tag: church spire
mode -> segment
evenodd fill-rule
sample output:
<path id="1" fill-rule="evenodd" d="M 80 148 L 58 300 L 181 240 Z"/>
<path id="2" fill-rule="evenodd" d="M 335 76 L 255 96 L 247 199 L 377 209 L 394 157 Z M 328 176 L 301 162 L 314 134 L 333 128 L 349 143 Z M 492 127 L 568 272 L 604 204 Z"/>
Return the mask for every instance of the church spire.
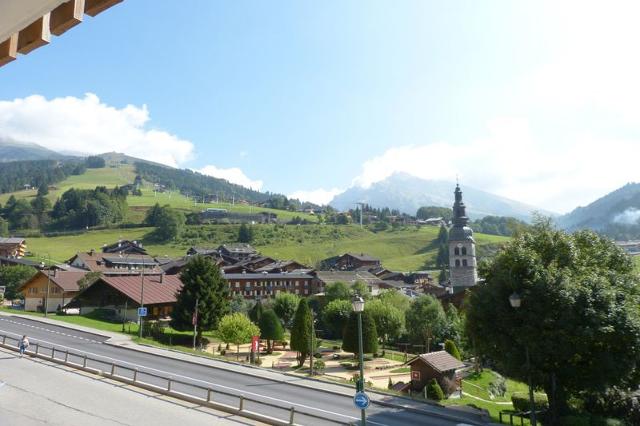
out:
<path id="1" fill-rule="evenodd" d="M 457 184 L 454 193 L 455 197 L 455 201 L 453 205 L 453 223 L 455 227 L 463 227 L 467 225 L 469 220 L 466 214 L 466 207 L 462 199 L 462 192 L 460 188 L 459 184 Z"/>

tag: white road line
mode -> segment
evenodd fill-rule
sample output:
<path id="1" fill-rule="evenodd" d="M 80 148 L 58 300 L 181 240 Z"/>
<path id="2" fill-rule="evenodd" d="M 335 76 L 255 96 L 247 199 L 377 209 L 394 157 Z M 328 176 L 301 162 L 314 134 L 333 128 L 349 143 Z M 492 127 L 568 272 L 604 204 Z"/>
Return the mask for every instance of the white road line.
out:
<path id="1" fill-rule="evenodd" d="M 49 344 L 58 348 L 69 349 L 109 360 L 118 362 L 139 368 L 164 374 L 169 376 L 182 378 L 212 386 L 223 388 L 236 391 L 241 395 L 250 395 L 283 403 L 289 404 L 308 409 L 347 418 L 353 420 L 359 420 L 359 418 L 322 409 L 267 396 L 268 395 L 259 394 L 242 390 L 235 388 L 213 383 L 190 377 L 157 369 L 150 367 L 137 364 L 103 355 L 101 355 L 86 351 L 73 348 L 47 341 L 33 338 L 33 341 Z M 368 423 L 383 426 L 390 426 L 385 424 L 372 421 L 369 420 Z M 20 337 L 22 335 L 4 330 L 1 331 Z M 243 373 L 235 373 L 239 374 Z"/>

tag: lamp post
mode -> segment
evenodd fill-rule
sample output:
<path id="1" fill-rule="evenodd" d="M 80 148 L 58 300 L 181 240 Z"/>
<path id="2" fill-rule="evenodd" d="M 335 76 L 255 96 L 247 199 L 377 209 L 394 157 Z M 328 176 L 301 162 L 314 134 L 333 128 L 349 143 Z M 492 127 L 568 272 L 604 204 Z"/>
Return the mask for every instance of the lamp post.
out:
<path id="1" fill-rule="evenodd" d="M 526 343 L 525 345 L 526 367 L 527 371 L 528 381 L 529 395 L 531 416 L 530 420 L 532 426 L 537 426 L 535 407 L 535 403 L 533 390 L 532 379 L 530 368 L 530 359 L 528 347 Z M 509 296 L 509 301 L 511 306 L 515 309 L 519 309 L 522 303 L 522 297 L 517 293 L 515 292 Z"/>
<path id="2" fill-rule="evenodd" d="M 353 312 L 357 313 L 358 319 L 358 337 L 359 359 L 359 382 L 357 388 L 358 392 L 364 391 L 364 367 L 363 342 L 362 319 L 362 312 L 363 312 L 365 303 L 363 298 L 359 295 L 355 295 L 352 301 Z M 361 425 L 364 426 L 366 425 L 366 416 L 365 409 L 361 409 Z"/>
<path id="3" fill-rule="evenodd" d="M 45 301 L 44 312 L 44 316 L 47 317 L 48 315 L 49 296 L 50 292 L 50 268 L 51 270 L 50 254 L 47 254 L 48 263 L 47 264 L 47 284 Z M 44 261 L 44 256 L 43 259 Z"/>
<path id="4" fill-rule="evenodd" d="M 141 283 L 141 292 L 140 307 L 143 308 L 144 306 L 144 298 L 143 300 L 144 294 L 144 270 L 145 268 L 144 257 L 142 257 L 142 262 Z M 143 330 L 143 317 L 139 315 L 139 338 L 142 338 Z"/>

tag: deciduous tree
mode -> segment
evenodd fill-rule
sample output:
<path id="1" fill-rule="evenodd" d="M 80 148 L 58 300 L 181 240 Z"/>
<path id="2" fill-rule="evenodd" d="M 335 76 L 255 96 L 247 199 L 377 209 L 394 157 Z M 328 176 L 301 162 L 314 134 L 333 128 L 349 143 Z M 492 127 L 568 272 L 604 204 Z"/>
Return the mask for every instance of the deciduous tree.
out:
<path id="1" fill-rule="evenodd" d="M 232 313 L 221 318 L 217 329 L 218 335 L 222 341 L 228 344 L 232 343 L 236 345 L 237 350 L 236 352 L 237 358 L 239 361 L 239 345 L 251 342 L 252 336 L 259 335 L 260 331 L 258 327 L 245 315 L 241 313 Z"/>
<path id="2" fill-rule="evenodd" d="M 378 349 L 378 336 L 374 320 L 369 312 L 365 308 L 365 311 L 361 313 L 362 317 L 363 353 L 376 353 Z M 352 311 L 348 322 L 344 331 L 342 349 L 350 353 L 359 354 L 358 329 L 358 314 Z"/>
<path id="3" fill-rule="evenodd" d="M 269 309 L 263 312 L 259 322 L 260 334 L 261 338 L 267 340 L 267 352 L 272 353 L 272 341 L 281 340 L 284 338 L 284 330 L 279 319 L 273 310 Z"/>
<path id="4" fill-rule="evenodd" d="M 279 292 L 276 296 L 274 302 L 273 309 L 277 316 L 282 320 L 284 327 L 289 328 L 291 327 L 291 323 L 295 314 L 297 307 L 299 303 L 300 297 L 292 293 L 286 292 Z"/>

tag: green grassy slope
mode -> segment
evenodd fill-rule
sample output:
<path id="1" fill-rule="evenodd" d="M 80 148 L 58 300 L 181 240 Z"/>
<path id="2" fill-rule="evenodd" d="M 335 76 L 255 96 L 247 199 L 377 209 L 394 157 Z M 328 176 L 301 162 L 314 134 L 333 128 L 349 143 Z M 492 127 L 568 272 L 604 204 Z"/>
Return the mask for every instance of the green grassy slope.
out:
<path id="1" fill-rule="evenodd" d="M 294 259 L 312 266 L 322 259 L 347 252 L 363 252 L 379 257 L 386 268 L 403 271 L 413 271 L 432 267 L 437 253 L 437 246 L 434 242 L 438 229 L 434 227 L 412 228 L 374 233 L 354 225 L 346 226 L 312 225 L 294 226 L 254 225 L 255 240 L 254 244 L 259 251 L 266 255 L 283 259 Z M 82 234 L 52 237 L 29 238 L 27 242 L 29 251 L 37 258 L 48 255 L 59 262 L 68 259 L 78 251 L 99 250 L 102 245 L 112 243 L 119 239 L 142 240 L 150 254 L 173 257 L 183 255 L 190 246 L 216 247 L 221 244 L 236 241 L 238 225 L 212 225 L 210 226 L 189 226 L 180 241 L 163 244 L 146 243 L 143 236 L 153 228 L 137 228 L 91 231 Z M 507 238 L 479 234 L 475 237 L 481 247 L 494 247 L 506 241 Z"/>

